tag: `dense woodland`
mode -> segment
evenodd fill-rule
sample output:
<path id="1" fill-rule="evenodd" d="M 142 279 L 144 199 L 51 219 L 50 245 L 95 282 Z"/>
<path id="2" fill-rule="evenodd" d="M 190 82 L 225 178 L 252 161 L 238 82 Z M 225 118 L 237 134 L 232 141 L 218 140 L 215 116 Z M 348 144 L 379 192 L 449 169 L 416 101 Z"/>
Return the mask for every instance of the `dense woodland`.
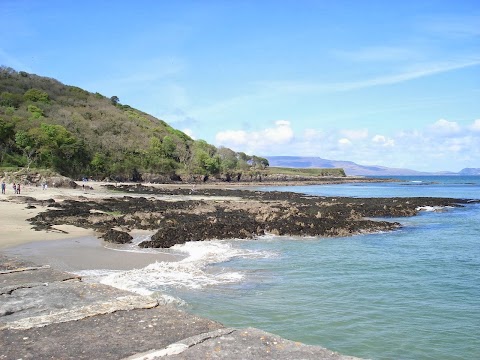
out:
<path id="1" fill-rule="evenodd" d="M 91 177 L 101 180 L 105 178 L 131 180 L 139 180 L 146 174 L 162 174 L 173 178 L 182 176 L 216 176 L 235 177 L 243 173 L 258 171 L 269 166 L 265 158 L 252 156 L 223 147 L 218 148 L 202 140 L 195 140 L 161 120 L 129 106 L 121 104 L 117 96 L 108 97 L 98 93 L 91 93 L 75 86 L 65 85 L 54 79 L 43 77 L 6 67 L 0 67 L 0 168 L 49 168 L 72 178 Z"/>

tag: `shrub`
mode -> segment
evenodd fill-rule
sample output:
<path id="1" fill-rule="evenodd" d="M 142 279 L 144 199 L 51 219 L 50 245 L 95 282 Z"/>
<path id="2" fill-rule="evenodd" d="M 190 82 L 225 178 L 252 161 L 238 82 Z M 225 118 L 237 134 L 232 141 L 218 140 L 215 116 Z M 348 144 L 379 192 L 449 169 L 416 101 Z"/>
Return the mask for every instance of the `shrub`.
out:
<path id="1" fill-rule="evenodd" d="M 49 103 L 49 95 L 45 92 L 41 90 L 33 88 L 28 90 L 27 90 L 24 95 L 24 99 L 28 101 Z"/>

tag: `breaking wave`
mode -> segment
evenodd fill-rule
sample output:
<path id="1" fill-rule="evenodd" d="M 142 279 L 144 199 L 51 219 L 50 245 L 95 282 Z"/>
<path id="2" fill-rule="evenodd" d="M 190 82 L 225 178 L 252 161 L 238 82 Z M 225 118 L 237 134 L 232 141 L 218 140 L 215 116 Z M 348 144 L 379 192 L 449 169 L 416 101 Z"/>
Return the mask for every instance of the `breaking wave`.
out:
<path id="1" fill-rule="evenodd" d="M 213 240 L 215 241 L 190 242 L 170 248 L 176 253 L 187 255 L 182 261 L 168 262 L 158 261 L 143 268 L 125 271 L 105 272 L 100 278 L 100 282 L 118 288 L 135 292 L 144 295 L 150 295 L 173 288 L 200 289 L 204 287 L 239 282 L 246 277 L 244 273 L 231 268 L 211 267 L 211 265 L 230 261 L 235 258 L 267 258 L 272 256 L 269 252 L 247 250 L 234 247 L 231 242 L 222 240 Z"/>

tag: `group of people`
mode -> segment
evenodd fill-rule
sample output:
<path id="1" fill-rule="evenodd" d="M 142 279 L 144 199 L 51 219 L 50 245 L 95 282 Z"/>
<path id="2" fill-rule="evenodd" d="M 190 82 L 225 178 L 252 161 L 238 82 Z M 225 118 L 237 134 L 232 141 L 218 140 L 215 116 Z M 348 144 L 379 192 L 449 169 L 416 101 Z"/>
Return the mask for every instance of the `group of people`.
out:
<path id="1" fill-rule="evenodd" d="M 18 183 L 19 184 L 13 183 L 13 188 L 14 194 L 20 194 L 21 192 L 21 185 L 22 184 Z M 6 194 L 6 184 L 4 180 L 1 185 L 1 190 L 2 194 Z"/>

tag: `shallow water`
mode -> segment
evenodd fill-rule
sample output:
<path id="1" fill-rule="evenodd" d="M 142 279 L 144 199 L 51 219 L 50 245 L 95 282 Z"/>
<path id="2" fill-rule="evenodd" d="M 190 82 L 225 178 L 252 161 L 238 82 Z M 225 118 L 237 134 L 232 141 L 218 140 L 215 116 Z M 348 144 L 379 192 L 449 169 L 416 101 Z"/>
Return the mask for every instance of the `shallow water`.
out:
<path id="1" fill-rule="evenodd" d="M 402 229 L 392 232 L 341 238 L 299 238 L 266 236 L 254 241 L 244 240 L 193 242 L 172 248 L 168 253 L 183 260 L 176 262 L 157 261 L 147 266 L 125 271 L 81 268 L 78 272 L 111 285 L 145 294 L 168 293 L 171 299 L 189 311 L 220 321 L 227 326 L 239 327 L 254 326 L 300 342 L 324 346 L 345 354 L 374 359 L 472 359 L 480 357 L 480 204 L 470 204 L 461 208 L 448 208 L 441 212 L 427 211 L 416 217 L 395 219 L 404 225 Z M 422 177 L 418 178 L 404 178 L 398 183 L 332 185 L 265 189 L 293 191 L 325 196 L 383 197 L 388 196 L 430 196 L 480 199 L 480 177 Z M 135 252 L 134 256 L 143 256 L 133 247 L 119 247 L 108 251 Z M 156 250 L 152 250 L 144 256 L 152 256 Z"/>
<path id="2" fill-rule="evenodd" d="M 233 326 L 255 326 L 298 341 L 325 346 L 343 353 L 372 359 L 410 358 L 453 359 L 478 358 L 480 354 L 480 305 L 480 244 L 478 239 L 480 208 L 476 205 L 473 209 L 452 211 L 447 214 L 425 214 L 406 224 L 406 228 L 397 232 L 333 239 L 304 239 L 274 238 L 256 242 L 236 242 L 239 247 L 277 253 L 276 257 L 260 260 L 235 259 L 222 267 L 235 269 L 246 274 L 242 283 L 181 294 L 193 311 Z M 466 233 L 460 224 L 472 226 L 465 220 L 467 215 L 477 218 L 477 224 Z"/>
<path id="3" fill-rule="evenodd" d="M 311 238 L 266 237 L 255 241 L 237 241 L 217 242 L 236 251 L 243 250 L 251 252 L 249 256 L 232 256 L 229 261 L 207 266 L 205 271 L 215 273 L 237 273 L 240 279 L 211 286 L 189 287 L 175 286 L 165 290 L 186 301 L 188 310 L 236 327 L 254 326 L 302 342 L 321 345 L 346 354 L 375 359 L 480 359 L 480 205 L 469 205 L 463 208 L 447 209 L 443 212 L 424 212 L 418 217 L 395 219 L 404 225 L 403 229 L 393 232 L 333 239 Z M 298 191 L 313 194 L 339 196 L 436 196 L 480 199 L 480 178 L 452 178 L 433 178 L 407 179 L 402 183 L 335 185 L 312 187 L 289 187 L 274 190 Z"/>

